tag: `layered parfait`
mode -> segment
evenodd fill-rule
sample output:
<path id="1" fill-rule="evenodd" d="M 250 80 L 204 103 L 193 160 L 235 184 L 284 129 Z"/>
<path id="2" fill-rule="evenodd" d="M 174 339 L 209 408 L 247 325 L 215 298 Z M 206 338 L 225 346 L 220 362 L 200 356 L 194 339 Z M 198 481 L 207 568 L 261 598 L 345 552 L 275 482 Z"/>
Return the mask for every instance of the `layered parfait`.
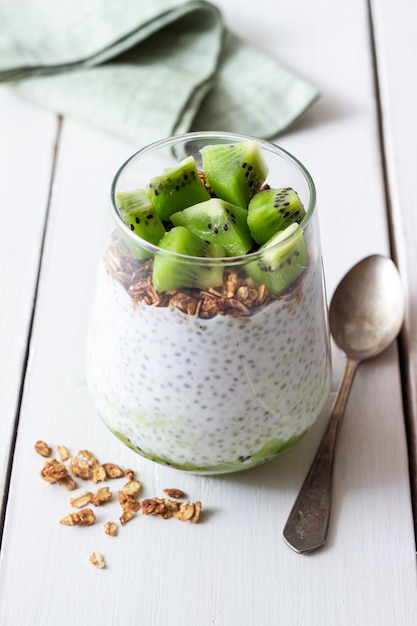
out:
<path id="1" fill-rule="evenodd" d="M 292 186 L 268 178 L 269 168 L 261 142 L 250 139 L 212 143 L 206 144 L 136 187 L 129 176 L 130 189 L 119 189 L 116 183 L 113 190 L 115 224 L 99 272 L 88 346 L 88 384 L 100 417 L 115 435 L 140 454 L 148 458 L 181 469 L 203 473 L 220 473 L 248 468 L 271 459 L 298 441 L 316 420 L 328 394 L 330 378 L 330 362 L 326 307 L 317 227 L 314 214 Z"/>

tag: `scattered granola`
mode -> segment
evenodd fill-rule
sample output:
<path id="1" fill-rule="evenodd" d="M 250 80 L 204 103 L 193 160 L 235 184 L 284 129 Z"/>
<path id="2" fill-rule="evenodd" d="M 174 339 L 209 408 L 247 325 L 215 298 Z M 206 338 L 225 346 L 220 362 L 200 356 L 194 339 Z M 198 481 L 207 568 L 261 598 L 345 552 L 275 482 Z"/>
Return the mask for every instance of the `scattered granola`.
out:
<path id="1" fill-rule="evenodd" d="M 124 472 L 123 471 L 118 465 L 111 463 L 104 463 L 103 467 L 108 478 L 119 478 L 124 476 Z"/>
<path id="2" fill-rule="evenodd" d="M 92 469 L 91 478 L 92 482 L 96 483 L 104 481 L 107 477 L 105 468 L 101 465 L 97 464 Z"/>
<path id="3" fill-rule="evenodd" d="M 86 450 L 82 450 L 80 451 L 79 451 L 77 456 L 80 457 L 86 461 L 92 467 L 99 465 L 99 464 L 96 458 L 90 451 Z"/>
<path id="4" fill-rule="evenodd" d="M 42 479 L 51 484 L 59 484 L 70 490 L 77 488 L 77 484 L 70 472 L 84 480 L 90 480 L 95 483 L 108 479 L 127 478 L 128 480 L 118 491 L 118 500 L 122 509 L 119 519 L 122 527 L 140 511 L 144 515 L 152 515 L 164 519 L 174 517 L 181 521 L 188 521 L 195 523 L 199 520 L 202 507 L 201 502 L 179 501 L 185 498 L 185 494 L 182 490 L 175 488 L 167 488 L 162 491 L 169 498 L 148 498 L 140 501 L 135 498 L 142 488 L 142 483 L 134 477 L 133 469 L 121 469 L 118 465 L 111 463 L 100 464 L 94 454 L 87 450 L 80 450 L 76 456 L 71 457 L 66 446 L 56 446 L 60 461 L 52 457 L 44 462 L 40 475 Z M 68 514 L 60 520 L 61 524 L 68 526 L 90 526 L 96 523 L 96 517 L 92 509 L 86 508 L 90 503 L 94 506 L 99 506 L 112 499 L 113 495 L 108 486 L 97 488 L 95 493 L 88 490 L 81 491 L 69 500 L 70 506 L 80 510 Z M 35 445 L 35 451 L 45 457 L 49 457 L 52 453 L 52 448 L 42 441 L 38 441 Z M 89 557 L 90 562 L 100 569 L 106 567 L 103 555 L 94 551 Z M 103 524 L 104 534 L 115 537 L 118 533 L 118 525 L 111 520 Z M 68 460 L 67 466 L 63 463 Z"/>
<path id="5" fill-rule="evenodd" d="M 58 480 L 57 483 L 65 488 L 69 491 L 71 491 L 77 488 L 78 484 L 76 482 L 73 478 L 73 477 L 68 474 L 68 475 L 63 478 Z"/>
<path id="6" fill-rule="evenodd" d="M 201 501 L 193 502 L 186 501 L 186 502 L 181 503 L 179 510 L 173 513 L 175 518 L 181 521 L 189 521 L 193 523 L 197 523 L 200 517 L 202 506 Z"/>
<path id="7" fill-rule="evenodd" d="M 72 473 L 78 477 L 84 480 L 89 480 L 91 475 L 91 469 L 89 463 L 81 457 L 77 456 L 69 458 L 69 468 Z"/>
<path id="8" fill-rule="evenodd" d="M 89 557 L 89 561 L 96 567 L 100 569 L 104 569 L 106 566 L 104 558 L 102 554 L 98 552 L 93 552 Z"/>
<path id="9" fill-rule="evenodd" d="M 40 470 L 40 475 L 42 479 L 51 484 L 54 484 L 64 479 L 68 476 L 68 472 L 66 467 L 54 458 L 50 460 L 45 462 L 41 471 Z"/>
<path id="10" fill-rule="evenodd" d="M 168 496 L 168 497 L 176 499 L 180 499 L 185 497 L 185 495 L 183 491 L 179 489 L 173 488 L 167 488 L 162 491 Z"/>
<path id="11" fill-rule="evenodd" d="M 173 517 L 181 521 L 190 521 L 193 523 L 198 523 L 202 509 L 202 505 L 200 501 L 192 502 L 188 501 L 184 502 L 179 502 L 174 500 L 158 498 L 143 499 L 141 503 L 143 515 L 154 515 L 166 519 Z"/>
<path id="12" fill-rule="evenodd" d="M 140 481 L 136 480 L 131 480 L 125 484 L 119 492 L 119 493 L 122 492 L 127 495 L 136 495 L 141 489 L 142 485 Z"/>
<path id="13" fill-rule="evenodd" d="M 172 517 L 174 513 L 179 511 L 180 506 L 180 502 L 168 499 L 155 497 L 142 500 L 141 503 L 142 513 L 145 515 L 154 515 L 164 519 L 168 519 Z"/>
<path id="14" fill-rule="evenodd" d="M 95 506 L 99 506 L 108 501 L 112 498 L 112 493 L 109 488 L 110 487 L 105 486 L 107 487 L 102 487 L 97 490 L 96 494 L 94 494 L 91 500 L 91 503 Z"/>
<path id="15" fill-rule="evenodd" d="M 119 519 L 121 524 L 124 525 L 135 516 L 137 512 L 141 507 L 140 503 L 131 495 L 123 494 L 123 492 L 119 492 L 119 501 L 122 506 L 122 513 Z"/>
<path id="16" fill-rule="evenodd" d="M 57 451 L 60 458 L 61 462 L 65 462 L 66 461 L 70 458 L 70 454 L 67 448 L 67 447 L 59 445 L 57 447 Z"/>
<path id="17" fill-rule="evenodd" d="M 92 502 L 93 494 L 89 491 L 85 491 L 70 499 L 70 505 L 75 508 L 82 508 L 86 506 L 90 503 Z"/>
<path id="18" fill-rule="evenodd" d="M 96 519 L 94 512 L 90 509 L 83 509 L 78 512 L 69 514 L 60 520 L 60 523 L 64 525 L 71 526 L 81 525 L 82 526 L 89 526 L 95 523 Z"/>
<path id="19" fill-rule="evenodd" d="M 104 523 L 104 533 L 107 535 L 112 536 L 116 536 L 117 534 L 117 524 L 114 522 L 109 522 L 111 521 Z"/>
<path id="20" fill-rule="evenodd" d="M 95 506 L 99 506 L 108 501 L 112 498 L 112 493 L 108 487 L 99 488 L 95 494 L 89 491 L 85 491 L 74 497 L 70 499 L 70 504 L 75 508 L 82 508 L 90 503 Z"/>
<path id="21" fill-rule="evenodd" d="M 49 446 L 43 441 L 40 440 L 36 442 L 34 447 L 37 453 L 46 458 L 50 457 L 52 453 L 52 448 Z"/>

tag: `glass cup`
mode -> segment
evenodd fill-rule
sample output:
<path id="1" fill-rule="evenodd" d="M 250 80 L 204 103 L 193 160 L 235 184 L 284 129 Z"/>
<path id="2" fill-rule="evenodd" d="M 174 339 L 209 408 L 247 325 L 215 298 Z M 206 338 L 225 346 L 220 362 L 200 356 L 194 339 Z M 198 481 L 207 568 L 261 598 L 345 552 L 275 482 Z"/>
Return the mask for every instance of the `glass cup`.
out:
<path id="1" fill-rule="evenodd" d="M 267 255 L 262 249 L 242 256 L 216 259 L 185 256 L 164 250 L 139 238 L 120 218 L 115 199 L 117 193 L 141 187 L 186 156 L 194 155 L 198 169 L 202 169 L 200 149 L 207 145 L 221 143 L 231 144 L 253 138 L 222 132 L 200 132 L 176 136 L 157 142 L 138 151 L 117 172 L 111 188 L 109 238 L 100 263 L 88 342 L 87 380 L 98 414 L 111 431 L 137 453 L 151 460 L 180 469 L 202 474 L 216 474 L 246 469 L 268 461 L 297 442 L 312 426 L 323 408 L 330 386 L 330 357 L 328 324 L 314 183 L 304 166 L 286 151 L 267 141 L 256 140 L 269 170 L 266 182 L 273 188 L 290 187 L 296 190 L 307 212 L 301 224 L 303 236 L 299 241 L 289 237 L 271 247 Z M 153 287 L 153 264 L 168 260 L 173 276 L 215 276 L 214 286 L 180 286 L 169 291 L 156 291 Z M 291 265 L 293 259 L 297 270 L 287 272 L 283 264 Z M 300 264 L 295 263 L 301 251 Z"/>

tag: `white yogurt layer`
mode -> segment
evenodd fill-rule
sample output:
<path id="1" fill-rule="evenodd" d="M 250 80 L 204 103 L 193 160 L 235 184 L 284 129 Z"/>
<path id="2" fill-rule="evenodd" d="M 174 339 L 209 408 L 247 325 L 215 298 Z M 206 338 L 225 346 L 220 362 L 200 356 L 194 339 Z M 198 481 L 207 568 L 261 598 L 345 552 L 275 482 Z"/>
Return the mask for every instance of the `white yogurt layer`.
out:
<path id="1" fill-rule="evenodd" d="M 202 472 L 220 472 L 249 467 L 268 460 L 300 438 L 316 420 L 327 397 L 330 380 L 330 361 L 320 261 L 306 271 L 290 293 L 242 318 L 219 315 L 208 320 L 188 315 L 172 307 L 159 307 L 133 303 L 125 288 L 106 271 L 104 263 L 99 271 L 97 293 L 90 332 L 88 355 L 88 383 L 99 414 L 108 427 L 127 443 L 147 457 L 182 468 Z"/>

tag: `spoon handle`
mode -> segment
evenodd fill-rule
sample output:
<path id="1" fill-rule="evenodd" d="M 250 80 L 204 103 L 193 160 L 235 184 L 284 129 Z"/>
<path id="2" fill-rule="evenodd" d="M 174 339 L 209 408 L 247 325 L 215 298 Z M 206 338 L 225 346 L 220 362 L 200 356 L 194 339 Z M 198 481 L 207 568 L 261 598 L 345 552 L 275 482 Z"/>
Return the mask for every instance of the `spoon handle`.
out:
<path id="1" fill-rule="evenodd" d="M 332 493 L 332 478 L 337 439 L 354 376 L 360 361 L 349 359 L 334 403 L 327 427 L 308 473 L 288 518 L 283 533 L 286 543 L 298 553 L 306 553 L 315 550 L 324 544 L 326 540 L 330 516 Z"/>

